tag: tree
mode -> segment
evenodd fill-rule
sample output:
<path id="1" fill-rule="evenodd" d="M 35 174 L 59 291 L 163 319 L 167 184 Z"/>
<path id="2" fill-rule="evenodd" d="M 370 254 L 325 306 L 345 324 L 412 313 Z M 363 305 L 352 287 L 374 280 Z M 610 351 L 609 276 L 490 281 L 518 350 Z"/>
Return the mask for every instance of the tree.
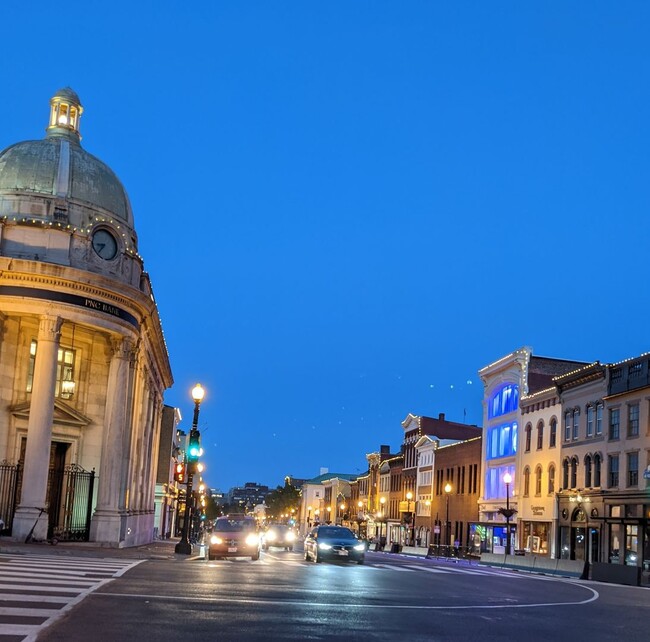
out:
<path id="1" fill-rule="evenodd" d="M 298 509 L 301 496 L 300 490 L 289 483 L 289 481 L 285 481 L 285 486 L 278 486 L 275 490 L 270 492 L 267 496 L 265 502 L 268 508 L 267 512 L 267 516 L 271 516 L 276 520 L 280 520 L 280 515 L 285 514 L 291 515 L 293 510 L 294 519 L 297 519 Z"/>

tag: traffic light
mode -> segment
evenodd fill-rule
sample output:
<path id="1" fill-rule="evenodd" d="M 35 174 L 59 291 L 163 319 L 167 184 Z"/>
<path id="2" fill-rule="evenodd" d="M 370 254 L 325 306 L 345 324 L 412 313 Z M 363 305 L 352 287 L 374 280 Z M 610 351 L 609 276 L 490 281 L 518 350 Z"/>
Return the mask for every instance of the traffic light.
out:
<path id="1" fill-rule="evenodd" d="M 200 432 L 196 429 L 192 429 L 189 436 L 188 459 L 189 468 L 193 474 L 197 472 L 198 461 L 201 454 L 202 454 L 202 450 L 200 446 Z"/>
<path id="2" fill-rule="evenodd" d="M 181 462 L 175 465 L 174 474 L 174 480 L 179 483 L 185 483 L 185 464 Z"/>

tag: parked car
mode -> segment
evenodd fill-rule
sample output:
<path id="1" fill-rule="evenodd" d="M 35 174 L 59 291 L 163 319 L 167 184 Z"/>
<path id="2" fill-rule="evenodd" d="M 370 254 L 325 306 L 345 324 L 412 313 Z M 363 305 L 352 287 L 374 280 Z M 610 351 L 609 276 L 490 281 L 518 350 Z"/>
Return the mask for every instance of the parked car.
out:
<path id="1" fill-rule="evenodd" d="M 283 548 L 288 551 L 292 551 L 293 549 L 296 538 L 295 532 L 288 525 L 270 525 L 266 531 L 262 535 L 262 549 L 265 551 L 272 547 Z"/>
<path id="2" fill-rule="evenodd" d="M 328 525 L 321 525 L 312 529 L 308 534 L 304 542 L 304 560 L 312 560 L 316 562 L 321 562 L 325 560 L 354 561 L 360 564 L 364 563 L 366 547 L 365 543 L 360 541 L 350 529 L 345 527 Z"/>
<path id="3" fill-rule="evenodd" d="M 258 560 L 260 556 L 260 538 L 257 528 L 257 523 L 254 518 L 243 515 L 230 515 L 226 517 L 220 517 L 216 520 L 211 534 L 209 538 L 208 555 L 209 560 L 219 559 L 225 557 L 246 557 L 250 556 L 253 561 Z"/>

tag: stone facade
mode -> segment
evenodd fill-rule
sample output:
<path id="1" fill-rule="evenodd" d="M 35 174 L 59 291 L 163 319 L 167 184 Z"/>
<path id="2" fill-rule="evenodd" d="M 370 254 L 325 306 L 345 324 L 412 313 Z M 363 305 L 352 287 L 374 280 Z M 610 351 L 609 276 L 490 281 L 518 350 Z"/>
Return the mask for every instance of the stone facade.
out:
<path id="1" fill-rule="evenodd" d="M 80 146 L 79 119 L 83 110 L 76 94 L 68 89 L 56 93 L 51 102 L 50 124 L 45 140 L 20 143 L 0 152 L 0 400 L 0 460 L 21 465 L 22 480 L 17 509 L 12 514 L 12 537 L 21 541 L 31 532 L 40 539 L 49 533 L 70 536 L 75 507 L 69 505 L 70 489 L 62 487 L 74 472 L 95 470 L 97 478 L 90 501 L 92 520 L 86 538 L 114 546 L 130 546 L 152 541 L 154 525 L 154 491 L 164 390 L 172 385 L 171 369 L 151 285 L 137 250 L 137 240 L 127 194 L 111 170 Z"/>

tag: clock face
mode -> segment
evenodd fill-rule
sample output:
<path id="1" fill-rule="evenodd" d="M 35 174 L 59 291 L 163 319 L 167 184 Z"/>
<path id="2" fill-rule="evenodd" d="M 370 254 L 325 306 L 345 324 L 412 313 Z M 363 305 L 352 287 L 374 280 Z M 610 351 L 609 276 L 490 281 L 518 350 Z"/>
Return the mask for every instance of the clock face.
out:
<path id="1" fill-rule="evenodd" d="M 115 237 L 105 229 L 99 229 L 93 234 L 92 241 L 92 246 L 97 255 L 106 260 L 112 260 L 117 254 L 118 247 Z"/>

